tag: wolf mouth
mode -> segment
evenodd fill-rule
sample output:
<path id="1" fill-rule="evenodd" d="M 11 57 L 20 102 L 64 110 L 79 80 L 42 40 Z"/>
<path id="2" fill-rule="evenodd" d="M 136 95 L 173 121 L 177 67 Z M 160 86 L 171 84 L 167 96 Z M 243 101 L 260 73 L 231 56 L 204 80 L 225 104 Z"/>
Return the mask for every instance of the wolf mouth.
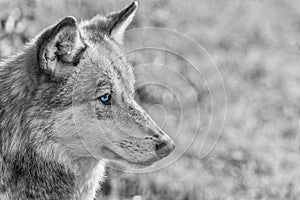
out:
<path id="1" fill-rule="evenodd" d="M 151 165 L 155 163 L 156 161 L 161 160 L 157 157 L 154 157 L 146 160 L 144 161 L 135 161 L 129 160 L 120 155 L 112 150 L 106 147 L 102 147 L 101 151 L 102 153 L 106 158 L 118 161 L 125 162 L 136 167 L 146 167 Z"/>

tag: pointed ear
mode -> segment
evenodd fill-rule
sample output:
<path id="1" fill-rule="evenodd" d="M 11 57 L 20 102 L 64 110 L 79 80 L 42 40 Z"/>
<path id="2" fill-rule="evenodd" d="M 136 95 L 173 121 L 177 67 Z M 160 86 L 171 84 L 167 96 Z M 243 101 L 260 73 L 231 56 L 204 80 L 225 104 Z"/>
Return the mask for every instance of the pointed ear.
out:
<path id="1" fill-rule="evenodd" d="M 123 41 L 124 33 L 126 29 L 131 22 L 133 18 L 138 7 L 138 1 L 134 1 L 133 3 L 123 10 L 115 13 L 113 13 L 107 16 L 107 18 L 110 22 L 109 24 L 111 25 L 109 34 L 112 39 L 114 39 L 117 43 L 122 44 L 123 44 Z"/>
<path id="2" fill-rule="evenodd" d="M 82 40 L 80 34 L 77 22 L 74 17 L 66 17 L 59 22 L 53 26 L 45 30 L 38 38 L 38 54 L 39 66 L 45 73 L 53 75 L 65 73 L 63 72 L 68 70 L 67 69 L 76 65 L 79 61 L 80 57 L 86 46 Z"/>

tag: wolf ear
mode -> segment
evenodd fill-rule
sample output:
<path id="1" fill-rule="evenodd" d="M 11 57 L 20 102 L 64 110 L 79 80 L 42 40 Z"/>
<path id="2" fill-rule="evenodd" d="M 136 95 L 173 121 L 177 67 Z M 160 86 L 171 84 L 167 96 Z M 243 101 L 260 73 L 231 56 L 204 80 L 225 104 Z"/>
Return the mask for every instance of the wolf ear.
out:
<path id="1" fill-rule="evenodd" d="M 124 33 L 126 29 L 131 22 L 133 18 L 138 7 L 138 1 L 134 1 L 133 3 L 123 10 L 119 11 L 120 12 L 113 13 L 107 16 L 107 18 L 110 22 L 109 33 L 110 37 L 120 44 L 123 44 L 123 41 Z"/>
<path id="2" fill-rule="evenodd" d="M 42 70 L 46 73 L 53 75 L 58 73 L 62 73 L 66 70 L 71 66 L 75 66 L 79 62 L 80 56 L 84 49 L 85 49 L 85 45 L 82 40 L 80 34 L 77 22 L 74 17 L 66 17 L 59 22 L 53 26 L 47 29 L 38 37 L 39 45 L 38 55 L 39 57 L 39 65 Z"/>

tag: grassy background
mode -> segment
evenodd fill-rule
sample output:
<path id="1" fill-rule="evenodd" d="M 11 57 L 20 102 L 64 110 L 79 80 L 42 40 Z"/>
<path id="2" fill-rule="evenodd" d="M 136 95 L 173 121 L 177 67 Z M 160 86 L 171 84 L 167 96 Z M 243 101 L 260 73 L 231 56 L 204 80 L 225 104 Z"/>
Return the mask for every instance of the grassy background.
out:
<path id="1" fill-rule="evenodd" d="M 174 29 L 193 38 L 207 49 L 219 68 L 225 83 L 227 98 L 227 110 L 226 121 L 221 137 L 213 151 L 204 158 L 200 158 L 199 153 L 200 145 L 208 126 L 211 109 L 209 92 L 219 92 L 221 85 L 213 83 L 208 91 L 203 80 L 217 82 L 216 74 L 209 70 L 211 65 L 205 54 L 195 54 L 194 49 L 188 47 L 180 49 L 181 43 L 166 36 L 164 46 L 175 46 L 178 52 L 183 52 L 188 59 L 194 59 L 201 72 L 205 75 L 203 79 L 196 76 L 192 66 L 181 58 L 170 53 L 150 50 L 138 52 L 129 58 L 135 67 L 146 62 L 153 66 L 145 70 L 136 70 L 138 82 L 154 80 L 175 90 L 173 94 L 168 88 L 158 85 L 148 85 L 138 88 L 136 95 L 137 100 L 176 142 L 177 148 L 173 157 L 185 152 L 175 162 L 161 170 L 142 174 L 129 174 L 120 172 L 110 168 L 107 171 L 109 177 L 98 194 L 99 199 L 167 199 L 174 200 L 201 199 L 206 200 L 229 199 L 299 199 L 300 193 L 299 123 L 300 107 L 300 91 L 298 86 L 300 82 L 300 1 L 259 0 L 247 1 L 230 0 L 226 1 L 216 0 L 174 0 L 170 1 L 154 0 L 152 1 L 141 1 L 138 13 L 130 28 L 153 26 Z M 23 43 L 47 26 L 55 22 L 66 15 L 74 15 L 78 19 L 91 17 L 97 14 L 104 14 L 128 5 L 131 1 L 85 0 L 62 0 L 32 1 L 26 0 L 16 2 L 0 0 L 0 15 L 1 24 L 0 39 L 0 57 L 6 57 L 22 47 Z M 177 71 L 184 76 L 184 80 L 156 65 L 151 63 L 163 64 Z M 149 40 L 138 41 L 147 44 L 161 42 L 161 38 L 149 35 Z M 208 147 L 216 140 L 218 133 L 214 130 L 208 137 Z M 222 104 L 214 107 L 218 126 L 218 115 L 222 115 Z M 186 146 L 190 141 L 197 133 L 197 140 L 185 151 Z M 128 46 L 137 41 L 128 37 Z M 200 118 L 199 131 L 196 125 Z"/>

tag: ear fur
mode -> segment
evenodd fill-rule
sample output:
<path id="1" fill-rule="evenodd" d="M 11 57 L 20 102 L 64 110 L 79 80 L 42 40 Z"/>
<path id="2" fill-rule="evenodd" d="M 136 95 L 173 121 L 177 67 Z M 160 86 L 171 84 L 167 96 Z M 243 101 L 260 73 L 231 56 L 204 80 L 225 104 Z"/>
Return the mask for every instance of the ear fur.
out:
<path id="1" fill-rule="evenodd" d="M 126 29 L 131 22 L 133 18 L 138 7 L 138 1 L 134 1 L 133 3 L 123 10 L 115 13 L 113 13 L 107 16 L 107 19 L 110 20 L 110 24 L 112 25 L 110 28 L 110 34 L 109 32 L 110 37 L 120 44 L 123 44 L 124 33 Z"/>
<path id="2" fill-rule="evenodd" d="M 55 75 L 58 73 L 63 73 L 63 72 L 67 66 L 74 66 L 79 63 L 80 55 L 86 47 L 82 40 L 80 34 L 77 22 L 74 17 L 69 16 L 63 19 L 55 25 L 49 28 L 40 35 L 39 39 L 39 51 L 38 55 L 40 68 L 46 73 L 53 75 Z"/>

